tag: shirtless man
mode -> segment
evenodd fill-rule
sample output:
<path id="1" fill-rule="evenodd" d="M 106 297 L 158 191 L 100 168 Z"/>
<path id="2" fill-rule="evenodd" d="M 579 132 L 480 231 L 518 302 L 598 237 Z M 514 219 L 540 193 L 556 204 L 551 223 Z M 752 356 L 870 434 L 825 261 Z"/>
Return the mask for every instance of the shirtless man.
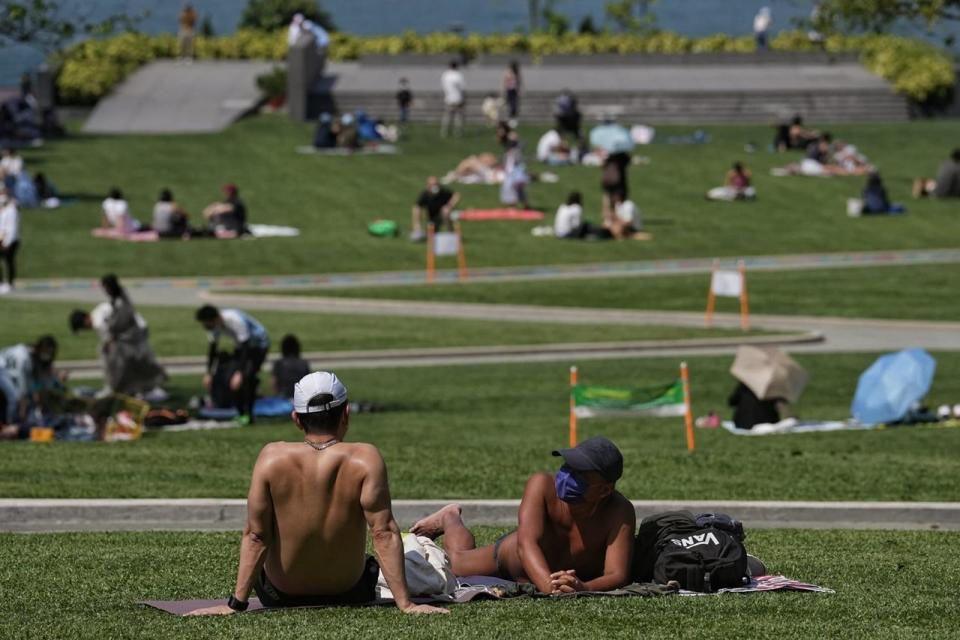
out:
<path id="1" fill-rule="evenodd" d="M 343 442 L 350 421 L 346 389 L 334 373 L 314 372 L 302 378 L 295 387 L 293 421 L 304 433 L 304 442 L 272 442 L 263 448 L 254 467 L 248 498 L 248 519 L 241 542 L 237 583 L 227 604 L 199 610 L 194 615 L 227 614 L 246 610 L 250 593 L 255 589 L 263 605 L 270 607 L 351 604 L 373 601 L 380 567 L 399 609 L 406 613 L 448 613 L 445 609 L 411 603 L 405 583 L 403 546 L 398 525 L 393 517 L 385 464 L 379 451 L 371 444 Z M 370 528 L 379 562 L 365 554 L 365 525 Z"/>
<path id="2" fill-rule="evenodd" d="M 587 590 L 598 591 L 612 590 L 630 583 L 631 558 L 636 520 L 633 505 L 613 487 L 622 474 L 623 462 L 621 453 L 611 441 L 602 437 L 593 437 L 572 448 L 553 451 L 553 455 L 563 457 L 565 463 L 556 474 L 538 473 L 531 476 L 526 485 L 518 514 L 518 529 L 498 539 L 493 545 L 477 548 L 472 534 L 462 522 L 459 505 L 453 504 L 418 522 L 410 529 L 414 533 L 434 538 L 444 535 L 443 544 L 457 576 L 486 575 L 533 583 L 540 592 L 553 594 Z"/>

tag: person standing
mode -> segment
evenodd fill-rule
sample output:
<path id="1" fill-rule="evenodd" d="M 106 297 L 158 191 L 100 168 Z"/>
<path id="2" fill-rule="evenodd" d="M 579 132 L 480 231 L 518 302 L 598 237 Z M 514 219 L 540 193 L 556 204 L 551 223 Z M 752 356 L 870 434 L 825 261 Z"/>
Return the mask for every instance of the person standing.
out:
<path id="1" fill-rule="evenodd" d="M 509 118 L 514 119 L 518 117 L 519 109 L 519 97 L 521 82 L 519 64 L 515 61 L 511 61 L 504 75 L 502 82 L 503 95 L 507 108 Z"/>
<path id="2" fill-rule="evenodd" d="M 190 3 L 185 3 L 178 17 L 179 28 L 178 32 L 179 48 L 179 55 L 180 59 L 190 62 L 194 57 L 194 47 L 195 27 L 197 19 L 197 13 Z"/>
<path id="3" fill-rule="evenodd" d="M 0 256 L 3 260 L 6 282 L 0 282 L 0 295 L 6 294 L 13 290 L 16 273 L 16 257 L 20 244 L 19 238 L 20 232 L 20 215 L 16 200 L 7 188 L 1 188 L 0 193 Z"/>
<path id="4" fill-rule="evenodd" d="M 24 164 L 22 157 L 12 148 L 6 148 L 4 152 L 2 159 L 0 159 L 0 178 L 2 178 L 4 186 L 12 191 L 15 187 L 18 177 L 23 170 Z"/>
<path id="5" fill-rule="evenodd" d="M 396 99 L 399 111 L 399 121 L 402 125 L 408 122 L 410 106 L 413 98 L 409 86 L 408 79 L 404 77 L 399 80 L 399 89 L 396 95 Z"/>
<path id="6" fill-rule="evenodd" d="M 768 48 L 768 34 L 772 21 L 772 15 L 769 7 L 763 6 L 758 12 L 754 18 L 753 24 L 753 28 L 757 51 L 766 51 Z"/>
<path id="7" fill-rule="evenodd" d="M 197 310 L 195 317 L 208 332 L 209 344 L 207 363 L 207 373 L 204 377 L 204 386 L 209 389 L 218 354 L 220 336 L 225 334 L 234 342 L 235 348 L 234 355 L 238 368 L 229 381 L 229 386 L 236 396 L 236 405 L 241 423 L 249 424 L 254 421 L 253 410 L 259 379 L 258 375 L 268 352 L 270 344 L 269 335 L 261 323 L 245 312 L 235 309 L 219 309 L 211 305 L 205 305 Z"/>
<path id="8" fill-rule="evenodd" d="M 446 137 L 449 133 L 452 125 L 454 135 L 461 136 L 463 131 L 465 106 L 465 78 L 456 61 L 451 61 L 448 68 L 441 76 L 441 84 L 443 92 L 444 110 L 441 125 L 441 137 Z"/>

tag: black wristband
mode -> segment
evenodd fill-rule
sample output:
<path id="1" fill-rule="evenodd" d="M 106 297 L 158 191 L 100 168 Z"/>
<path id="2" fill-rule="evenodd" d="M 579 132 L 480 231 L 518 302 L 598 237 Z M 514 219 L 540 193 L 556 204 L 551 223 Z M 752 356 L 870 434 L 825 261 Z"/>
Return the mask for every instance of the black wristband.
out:
<path id="1" fill-rule="evenodd" d="M 242 612 L 246 611 L 249 605 L 249 601 L 244 601 L 238 600 L 232 593 L 227 602 L 227 606 L 231 609 L 236 612 Z"/>

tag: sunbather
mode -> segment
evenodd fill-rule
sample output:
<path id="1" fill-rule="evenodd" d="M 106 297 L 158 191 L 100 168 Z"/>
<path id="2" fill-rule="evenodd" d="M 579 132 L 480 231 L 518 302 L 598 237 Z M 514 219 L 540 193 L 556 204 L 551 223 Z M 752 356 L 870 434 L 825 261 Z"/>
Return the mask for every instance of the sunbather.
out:
<path id="1" fill-rule="evenodd" d="M 936 179 L 922 178 L 915 179 L 913 185 L 913 196 L 917 198 L 930 196 L 938 198 L 960 198 L 960 147 L 952 151 L 950 158 L 940 165 Z"/>
<path id="2" fill-rule="evenodd" d="M 301 380 L 295 387 L 293 421 L 304 434 L 303 442 L 274 442 L 263 447 L 253 470 L 247 502 L 247 521 L 242 539 L 236 585 L 227 604 L 195 611 L 194 615 L 229 614 L 247 609 L 250 592 L 255 589 L 262 603 L 269 607 L 286 607 L 366 603 L 375 599 L 378 574 L 381 568 L 398 608 L 406 613 L 445 613 L 445 609 L 411 603 L 405 582 L 403 543 L 392 510 L 385 463 L 377 448 L 369 444 L 344 442 L 350 414 L 346 388 L 333 373 L 315 371 Z M 379 562 L 365 553 L 365 526 L 370 528 Z"/>
<path id="3" fill-rule="evenodd" d="M 442 534 L 444 548 L 449 556 L 454 573 L 459 576 L 485 575 L 532 583 L 543 593 L 568 593 L 576 591 L 605 591 L 618 588 L 630 582 L 630 563 L 636 519 L 632 504 L 613 487 L 622 474 L 623 460 L 620 451 L 606 438 L 597 437 L 586 440 L 576 447 L 552 452 L 565 460 L 557 474 L 539 473 L 532 475 L 526 484 L 518 515 L 518 529 L 499 538 L 493 545 L 476 548 L 474 537 L 463 523 L 458 505 L 452 504 L 413 525 L 411 532 L 437 539 Z"/>
<path id="4" fill-rule="evenodd" d="M 223 201 L 210 204 L 204 209 L 203 214 L 212 232 L 222 234 L 236 234 L 237 236 L 249 233 L 249 229 L 247 225 L 247 213 L 245 205 L 239 196 L 237 186 L 231 183 L 223 186 L 222 190 L 225 196 Z"/>
<path id="5" fill-rule="evenodd" d="M 751 172 L 740 162 L 735 162 L 727 173 L 724 186 L 711 189 L 707 192 L 706 196 L 708 200 L 730 201 L 752 199 L 756 197 L 756 191 L 751 182 Z"/>

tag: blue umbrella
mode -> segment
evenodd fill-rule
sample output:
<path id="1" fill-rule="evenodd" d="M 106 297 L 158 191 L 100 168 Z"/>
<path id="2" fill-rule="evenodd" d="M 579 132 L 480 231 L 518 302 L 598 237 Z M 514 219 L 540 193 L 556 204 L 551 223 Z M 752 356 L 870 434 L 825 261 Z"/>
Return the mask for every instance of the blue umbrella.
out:
<path id="1" fill-rule="evenodd" d="M 873 424 L 893 422 L 903 419 L 913 404 L 920 401 L 929 391 L 936 367 L 936 360 L 922 349 L 910 349 L 881 356 L 860 376 L 856 392 L 851 407 L 851 412 L 854 418 L 863 424 Z"/>
<path id="2" fill-rule="evenodd" d="M 591 130 L 589 138 L 590 146 L 603 149 L 609 153 L 628 152 L 634 148 L 634 142 L 630 134 L 629 130 L 622 126 L 615 124 L 602 124 Z"/>

